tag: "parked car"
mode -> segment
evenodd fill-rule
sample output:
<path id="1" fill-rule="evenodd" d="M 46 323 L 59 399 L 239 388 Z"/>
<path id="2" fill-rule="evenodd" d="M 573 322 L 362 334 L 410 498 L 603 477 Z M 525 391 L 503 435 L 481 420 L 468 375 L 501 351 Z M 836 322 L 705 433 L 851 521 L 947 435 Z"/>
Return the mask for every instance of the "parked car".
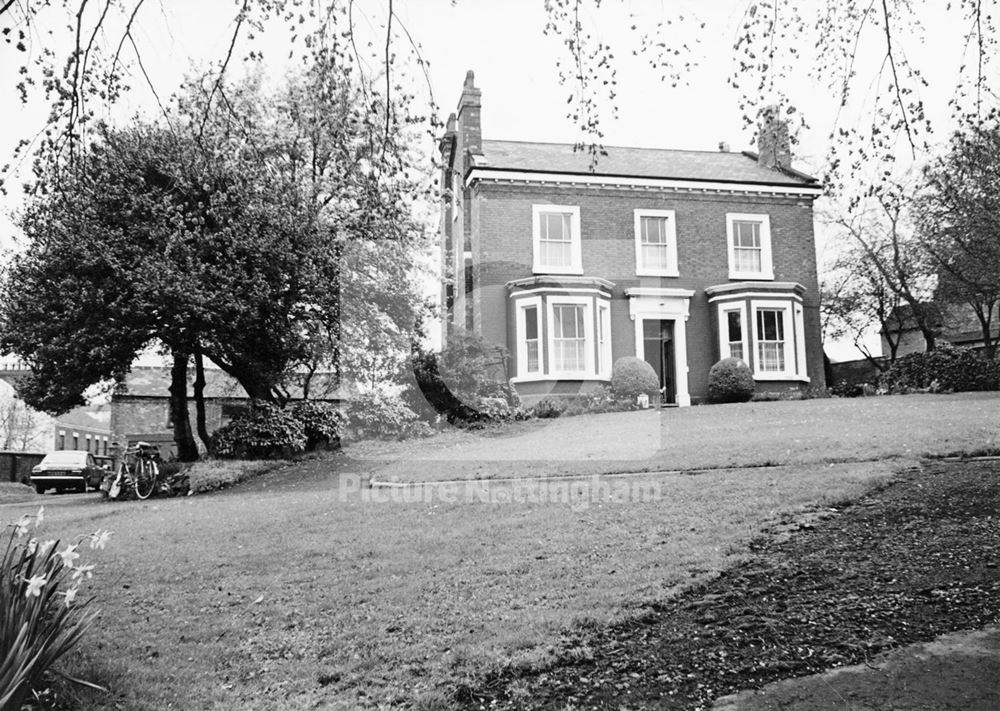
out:
<path id="1" fill-rule="evenodd" d="M 105 470 L 97 464 L 92 454 L 85 451 L 71 450 L 62 450 L 48 453 L 41 462 L 32 469 L 30 480 L 40 495 L 50 488 L 58 491 L 71 490 L 86 492 L 88 488 L 98 489 Z"/>

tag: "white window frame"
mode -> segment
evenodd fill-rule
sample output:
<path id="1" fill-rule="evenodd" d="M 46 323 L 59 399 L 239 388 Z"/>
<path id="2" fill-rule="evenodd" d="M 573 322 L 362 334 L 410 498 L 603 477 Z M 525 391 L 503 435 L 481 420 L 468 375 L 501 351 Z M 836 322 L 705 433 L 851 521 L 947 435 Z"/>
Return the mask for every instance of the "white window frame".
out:
<path id="1" fill-rule="evenodd" d="M 774 280 L 769 214 L 726 213 L 728 259 L 729 263 L 729 279 Z M 738 271 L 736 267 L 735 250 L 735 233 L 734 226 L 736 222 L 756 222 L 760 224 L 761 259 L 761 268 L 760 272 L 744 271 Z"/>
<path id="2" fill-rule="evenodd" d="M 546 352 L 543 323 L 545 317 L 542 307 L 542 297 L 518 298 L 515 303 L 516 342 L 517 352 L 517 376 L 519 380 L 542 379 L 545 375 Z M 538 333 L 539 356 L 538 371 L 527 371 L 528 356 L 527 354 L 526 323 L 525 309 L 536 308 Z"/>
<path id="3" fill-rule="evenodd" d="M 732 357 L 728 332 L 728 314 L 732 312 L 738 312 L 741 320 L 741 342 L 743 354 L 742 360 L 749 365 L 750 361 L 748 322 L 746 305 L 744 301 L 718 304 L 718 312 L 720 359 Z"/>
<path id="4" fill-rule="evenodd" d="M 750 323 L 753 330 L 753 361 L 752 366 L 755 380 L 798 380 L 808 382 L 809 378 L 806 371 L 804 332 L 800 318 L 802 308 L 800 303 L 789 301 L 778 301 L 752 300 L 751 305 L 751 316 Z M 784 339 L 784 355 L 785 371 L 761 371 L 758 359 L 757 313 L 761 310 L 782 311 L 782 324 Z"/>
<path id="5" fill-rule="evenodd" d="M 598 361 L 597 366 L 597 375 L 601 377 L 610 378 L 612 365 L 611 307 L 610 303 L 597 298 L 597 320 L 598 336 L 596 345 Z M 604 337 L 603 341 L 599 340 L 602 333 Z"/>
<path id="6" fill-rule="evenodd" d="M 533 205 L 532 221 L 533 225 L 533 274 L 556 274 L 583 275 L 580 221 L 580 208 L 576 206 L 545 204 L 543 205 Z M 543 214 L 570 214 L 571 244 L 571 265 L 547 265 L 541 263 L 541 250 L 540 246 L 541 230 L 541 224 L 540 219 Z"/>
<path id="7" fill-rule="evenodd" d="M 677 245 L 676 216 L 674 210 L 643 209 L 634 209 L 634 232 L 637 276 L 658 276 L 675 277 L 679 276 L 678 266 Z M 666 218 L 667 234 L 666 250 L 667 254 L 667 268 L 648 267 L 643 264 L 642 255 L 642 221 L 644 217 Z"/>
<path id="8" fill-rule="evenodd" d="M 595 344 L 593 305 L 595 300 L 591 297 L 580 297 L 557 295 L 546 298 L 546 323 L 547 327 L 546 340 L 546 360 L 549 379 L 592 379 L 595 375 Z M 583 306 L 584 342 L 584 369 L 570 371 L 557 369 L 555 365 L 555 334 L 554 311 L 555 306 Z"/>

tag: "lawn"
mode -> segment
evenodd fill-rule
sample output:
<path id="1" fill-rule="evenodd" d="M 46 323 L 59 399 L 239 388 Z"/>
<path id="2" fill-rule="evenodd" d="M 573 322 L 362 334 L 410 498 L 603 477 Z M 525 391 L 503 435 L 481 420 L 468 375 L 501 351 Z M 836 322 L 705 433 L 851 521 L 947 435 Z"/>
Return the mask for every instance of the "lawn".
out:
<path id="1" fill-rule="evenodd" d="M 439 437 L 417 450 L 406 444 L 375 447 L 370 442 L 348 447 L 345 453 L 357 459 L 394 459 L 378 472 L 378 478 L 412 481 L 497 477 L 514 474 L 588 474 L 613 471 L 660 471 L 879 460 L 888 458 L 909 459 L 975 449 L 1000 448 L 1000 394 L 993 392 L 749 403 L 621 413 L 526 422 L 499 432 L 454 432 Z"/>
<path id="2" fill-rule="evenodd" d="M 369 450 L 367 457 L 339 455 L 293 465 L 220 494 L 112 505 L 72 496 L 46 509 L 45 537 L 111 527 L 116 533 L 110 548 L 93 556 L 100 565 L 92 586 L 104 615 L 72 661 L 72 671 L 111 687 L 110 695 L 87 692 L 71 703 L 78 708 L 390 708 L 411 704 L 440 709 L 455 690 L 503 668 L 540 669 L 558 660 L 565 631 L 629 618 L 693 582 L 704 580 L 744 558 L 747 542 L 782 511 L 838 504 L 885 480 L 898 462 L 933 447 L 941 451 L 995 445 L 995 428 L 977 438 L 981 422 L 997 422 L 997 397 L 922 397 L 846 401 L 831 400 L 695 409 L 663 416 L 673 429 L 687 432 L 640 466 L 661 467 L 664 462 L 696 462 L 701 469 L 731 465 L 739 449 L 729 438 L 751 443 L 754 430 L 772 444 L 782 440 L 767 429 L 780 419 L 793 446 L 772 447 L 770 463 L 790 466 L 711 470 L 695 474 L 642 475 L 617 480 L 660 486 L 661 496 L 644 500 L 565 502 L 497 495 L 513 485 L 493 483 L 489 499 L 371 501 L 353 484 L 383 466 Z M 521 426 L 513 437 L 456 435 L 386 447 L 384 455 L 437 466 L 442 451 L 451 453 L 450 465 L 485 443 L 514 455 L 511 441 L 542 429 Z M 623 452 L 629 445 L 615 425 L 638 432 L 633 422 L 650 412 L 573 419 L 584 433 L 599 419 Z M 546 471 L 547 467 L 525 468 L 523 453 L 491 467 L 494 474 Z M 836 439 L 847 452 L 843 459 L 890 458 L 880 462 L 831 463 L 838 449 L 824 434 L 823 421 Z M 588 465 L 575 471 L 588 472 L 622 458 L 553 460 Z M 684 414 L 697 419 L 715 435 L 682 421 Z M 10 520 L 24 509 L 8 505 L 0 510 Z M 908 422 L 894 436 L 884 421 Z M 740 454 L 752 460 L 765 449 Z M 884 439 L 867 435 L 880 426 Z"/>

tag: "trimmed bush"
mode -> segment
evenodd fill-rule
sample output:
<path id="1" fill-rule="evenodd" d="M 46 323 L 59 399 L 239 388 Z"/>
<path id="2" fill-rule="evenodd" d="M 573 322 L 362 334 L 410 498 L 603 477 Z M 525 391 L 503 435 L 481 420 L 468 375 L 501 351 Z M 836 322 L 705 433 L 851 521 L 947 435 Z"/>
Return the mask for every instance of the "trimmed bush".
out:
<path id="1" fill-rule="evenodd" d="M 535 404 L 531 411 L 536 418 L 545 419 L 556 418 L 563 414 L 566 408 L 566 404 L 559 398 L 547 397 Z"/>
<path id="2" fill-rule="evenodd" d="M 645 361 L 636 357 L 621 357 L 613 365 L 611 383 L 611 389 L 615 397 L 627 400 L 631 403 L 635 402 L 637 396 L 644 393 L 650 398 L 651 403 L 656 401 L 660 393 L 659 381 L 653 367 Z"/>
<path id="3" fill-rule="evenodd" d="M 341 438 L 343 434 L 346 422 L 346 418 L 338 407 L 329 403 L 307 400 L 296 403 L 291 409 L 291 413 L 303 426 L 306 438 L 306 450 L 311 451 L 319 448 L 330 449 L 339 448 Z"/>
<path id="4" fill-rule="evenodd" d="M 725 358 L 713 365 L 709 372 L 708 385 L 708 400 L 713 403 L 747 402 L 754 396 L 755 384 L 750 368 L 743 360 L 735 358 Z"/>
<path id="5" fill-rule="evenodd" d="M 263 459 L 288 458 L 305 450 L 307 446 L 306 428 L 289 410 L 285 410 L 275 404 L 254 399 L 250 407 L 212 435 L 210 442 L 210 451 L 215 457 L 227 459 Z"/>
<path id="6" fill-rule="evenodd" d="M 364 436 L 382 439 L 398 438 L 404 436 L 411 425 L 419 418 L 398 395 L 380 390 L 374 390 L 363 394 L 351 401 L 348 410 L 348 422 L 350 427 L 359 430 Z"/>
<path id="7" fill-rule="evenodd" d="M 913 391 L 950 392 L 1000 390 L 1000 362 L 988 359 L 972 349 L 941 343 L 934 351 L 908 354 L 897 360 L 879 377 L 884 390 L 894 393 L 904 393 Z"/>

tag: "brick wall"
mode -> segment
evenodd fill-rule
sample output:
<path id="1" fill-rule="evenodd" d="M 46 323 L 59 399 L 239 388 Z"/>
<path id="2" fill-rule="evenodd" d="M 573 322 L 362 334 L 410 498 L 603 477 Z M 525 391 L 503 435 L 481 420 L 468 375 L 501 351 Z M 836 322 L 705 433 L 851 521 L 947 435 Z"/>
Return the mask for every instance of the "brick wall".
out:
<path id="1" fill-rule="evenodd" d="M 613 358 L 635 354 L 633 322 L 628 318 L 627 288 L 639 286 L 693 289 L 696 293 L 691 300 L 687 335 L 690 391 L 695 396 L 706 392 L 708 368 L 718 359 L 717 335 L 704 288 L 729 282 L 726 213 L 759 213 L 769 215 L 775 281 L 799 282 L 806 288 L 803 300 L 808 372 L 814 386 L 824 386 L 814 234 L 811 200 L 807 198 L 742 195 L 691 194 L 674 191 L 568 186 L 533 186 L 518 184 L 477 183 L 471 191 L 467 211 L 471 212 L 470 242 L 476 268 L 476 321 L 486 337 L 508 346 L 505 326 L 492 323 L 507 313 L 505 282 L 532 276 L 532 205 L 549 203 L 580 206 L 583 275 L 608 279 L 615 283 L 612 307 Z M 637 277 L 635 273 L 634 209 L 670 209 L 676 212 L 679 278 Z"/>

